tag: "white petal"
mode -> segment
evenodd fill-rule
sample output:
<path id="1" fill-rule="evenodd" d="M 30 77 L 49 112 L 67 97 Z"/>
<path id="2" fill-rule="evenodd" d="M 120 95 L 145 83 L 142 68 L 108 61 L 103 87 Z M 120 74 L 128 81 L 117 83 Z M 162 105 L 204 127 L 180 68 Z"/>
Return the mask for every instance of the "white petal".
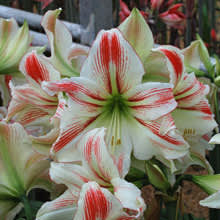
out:
<path id="1" fill-rule="evenodd" d="M 203 206 L 205 206 L 211 208 L 215 208 L 220 209 L 220 191 L 218 191 L 218 192 L 210 196 L 205 199 L 200 201 L 200 205 Z"/>

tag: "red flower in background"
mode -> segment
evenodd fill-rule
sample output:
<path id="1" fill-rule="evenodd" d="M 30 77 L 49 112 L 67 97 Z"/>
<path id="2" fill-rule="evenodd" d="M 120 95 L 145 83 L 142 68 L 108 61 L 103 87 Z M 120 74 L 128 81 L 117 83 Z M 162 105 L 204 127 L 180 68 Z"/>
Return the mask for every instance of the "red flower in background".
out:
<path id="1" fill-rule="evenodd" d="M 159 10 L 160 6 L 163 4 L 164 0 L 151 0 L 151 7 L 153 10 L 157 9 L 155 10 Z"/>
<path id="2" fill-rule="evenodd" d="M 212 28 L 211 31 L 211 33 L 210 33 L 212 41 L 217 41 L 217 37 L 216 32 L 214 28 Z"/>
<path id="3" fill-rule="evenodd" d="M 184 4 L 178 3 L 180 4 L 176 4 L 171 7 L 165 12 L 161 13 L 159 16 L 165 24 L 166 23 L 168 26 L 173 27 L 178 29 L 182 29 L 183 27 L 186 16 L 181 12 L 178 9 Z"/>
<path id="4" fill-rule="evenodd" d="M 131 12 L 126 3 L 121 0 L 120 1 L 120 10 L 119 14 L 120 18 L 120 22 L 122 22 L 129 16 Z M 140 12 L 147 21 L 148 15 L 146 12 L 142 11 L 140 11 Z"/>
<path id="5" fill-rule="evenodd" d="M 53 0 L 37 0 L 35 1 L 42 2 L 43 3 L 42 8 L 42 9 L 46 8 L 49 4 L 53 2 Z"/>
<path id="6" fill-rule="evenodd" d="M 120 22 L 122 22 L 129 16 L 131 12 L 126 3 L 121 0 L 120 1 L 120 10 L 119 14 L 120 18 Z"/>

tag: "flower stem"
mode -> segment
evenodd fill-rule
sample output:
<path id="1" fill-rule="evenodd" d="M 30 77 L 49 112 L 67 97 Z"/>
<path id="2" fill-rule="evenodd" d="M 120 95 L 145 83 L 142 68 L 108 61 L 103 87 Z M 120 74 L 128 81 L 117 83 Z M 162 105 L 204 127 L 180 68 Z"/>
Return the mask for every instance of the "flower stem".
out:
<path id="1" fill-rule="evenodd" d="M 23 203 L 26 217 L 27 220 L 32 220 L 33 219 L 32 212 L 32 208 L 30 203 L 26 195 L 24 195 L 23 197 L 22 195 L 21 202 Z"/>
<path id="2" fill-rule="evenodd" d="M 210 151 L 210 163 L 212 166 L 215 172 L 216 173 L 220 173 L 220 159 L 219 161 L 220 153 L 220 145 L 217 145 L 216 143 L 215 148 L 211 153 Z M 219 101 L 218 90 L 216 87 L 215 94 L 215 114 L 216 120 L 218 124 L 218 125 L 220 129 L 220 122 L 219 105 Z M 210 219 L 220 219 L 220 211 L 212 209 L 211 211 L 210 209 Z"/>
<path id="3" fill-rule="evenodd" d="M 172 220 L 176 220 L 176 215 L 177 201 L 172 201 L 174 202 L 168 202 L 164 205 L 166 205 L 167 219 Z"/>

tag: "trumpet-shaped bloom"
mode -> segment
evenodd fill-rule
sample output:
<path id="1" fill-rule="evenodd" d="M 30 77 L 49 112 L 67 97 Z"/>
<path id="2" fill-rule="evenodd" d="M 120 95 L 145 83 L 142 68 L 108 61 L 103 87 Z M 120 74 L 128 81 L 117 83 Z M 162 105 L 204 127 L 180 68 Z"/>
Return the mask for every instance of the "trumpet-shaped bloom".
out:
<path id="1" fill-rule="evenodd" d="M 172 119 L 169 114 L 175 109 L 176 103 L 173 97 L 171 85 L 166 83 L 147 83 L 141 84 L 142 77 L 144 73 L 144 69 L 140 60 L 129 44 L 117 29 L 113 29 L 109 31 L 101 31 L 98 35 L 82 68 L 81 74 L 79 78 L 64 79 L 59 82 L 44 82 L 44 88 L 52 95 L 58 91 L 65 91 L 69 96 L 68 106 L 61 116 L 61 132 L 59 137 L 53 146 L 52 150 L 60 160 L 68 160 L 69 151 L 76 149 L 75 145 L 79 136 L 87 130 L 97 127 L 103 126 L 107 128 L 107 144 L 111 147 L 111 151 L 115 153 L 120 158 L 121 153 L 126 151 L 128 160 L 130 157 L 130 153 L 133 147 L 135 156 L 140 159 L 148 159 L 155 155 L 160 155 L 168 159 L 181 157 L 187 153 L 188 146 L 182 137 L 177 133 Z"/>
<path id="2" fill-rule="evenodd" d="M 84 135 L 79 141 L 77 149 L 82 159 L 81 166 L 73 163 L 51 163 L 50 174 L 52 180 L 59 184 L 65 184 L 68 188 L 66 192 L 54 201 L 46 203 L 42 206 L 37 215 L 38 220 L 60 219 L 61 218 L 78 220 L 81 219 L 96 220 L 100 219 L 104 220 L 113 219 L 139 219 L 142 215 L 145 208 L 144 202 L 140 195 L 140 190 L 132 184 L 125 181 L 123 178 L 126 173 L 122 173 L 122 168 L 124 163 L 129 166 L 126 159 L 122 158 L 119 164 L 117 162 L 117 158 L 109 152 L 110 147 L 106 145 L 105 138 L 105 131 L 104 128 L 94 129 Z"/>
<path id="3" fill-rule="evenodd" d="M 176 109 L 172 113 L 175 123 L 177 127 L 182 133 L 185 139 L 189 142 L 195 138 L 201 137 L 212 131 L 217 125 L 215 121 L 206 97 L 209 91 L 209 87 L 205 85 L 198 81 L 194 73 L 189 74 L 185 72 L 183 60 L 184 58 L 180 50 L 174 47 L 168 46 L 162 46 L 152 51 L 145 63 L 145 68 L 147 72 L 144 78 L 147 82 L 148 81 L 158 80 L 166 82 L 168 81 L 174 85 L 173 94 L 176 101 L 178 105 Z M 160 61 L 160 65 L 156 65 L 154 64 Z"/>
<path id="4" fill-rule="evenodd" d="M 21 202 L 22 197 L 27 195 L 30 190 L 34 188 L 42 188 L 50 190 L 50 183 L 47 178 L 48 174 L 49 163 L 44 156 L 35 152 L 32 148 L 31 141 L 21 125 L 16 123 L 9 125 L 4 122 L 0 122 L 0 213 L 1 219 L 8 220 L 12 220 L 22 207 Z"/>
<path id="5" fill-rule="evenodd" d="M 62 9 L 53 10 L 53 11 L 49 10 L 43 17 L 41 25 L 42 25 L 48 37 L 51 49 L 51 54 L 50 61 L 54 66 L 62 75 L 67 76 L 78 76 L 81 66 L 85 59 L 88 54 L 88 49 L 87 47 L 72 45 L 72 36 L 66 27 L 62 22 L 57 19 Z"/>
<path id="6" fill-rule="evenodd" d="M 34 51 L 27 54 L 22 60 L 20 66 L 21 71 L 24 75 L 27 81 L 27 84 L 17 85 L 13 85 L 12 82 L 10 86 L 12 91 L 12 100 L 10 103 L 8 110 L 8 120 L 15 116 L 15 120 L 22 124 L 22 125 L 26 125 L 36 120 L 46 117 L 54 115 L 57 108 L 58 102 L 57 96 L 49 96 L 41 87 L 42 80 L 43 81 L 58 80 L 60 77 L 60 75 L 53 67 L 42 55 L 39 55 Z"/>
<path id="7" fill-rule="evenodd" d="M 58 126 L 60 121 L 54 120 L 50 120 L 53 116 L 63 108 L 63 99 L 58 99 L 58 95 L 52 96 L 48 95 L 41 87 L 42 81 L 56 80 L 60 79 L 60 74 L 53 67 L 46 58 L 42 55 L 37 54 L 36 51 L 32 51 L 24 56 L 21 62 L 20 67 L 21 72 L 25 75 L 26 83 L 22 84 L 14 85 L 12 81 L 10 83 L 12 98 L 8 109 L 7 120 L 13 120 L 25 126 L 26 130 L 32 135 L 35 142 L 45 143 L 50 144 L 56 140 L 59 130 Z M 52 122 L 50 125 L 50 121 Z M 49 151 L 49 147 L 47 151 Z"/>
<path id="8" fill-rule="evenodd" d="M 12 75 L 20 72 L 18 70 L 19 63 L 21 59 L 27 51 L 30 45 L 31 41 L 28 26 L 26 21 L 20 29 L 14 19 L 4 19 L 0 18 L 0 74 L 8 74 Z"/>

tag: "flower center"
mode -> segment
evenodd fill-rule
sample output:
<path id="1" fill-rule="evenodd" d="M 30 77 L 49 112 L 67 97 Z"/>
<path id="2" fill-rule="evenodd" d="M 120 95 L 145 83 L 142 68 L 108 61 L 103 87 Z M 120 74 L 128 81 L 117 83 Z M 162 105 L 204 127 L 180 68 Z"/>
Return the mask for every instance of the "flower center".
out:
<path id="1" fill-rule="evenodd" d="M 103 114 L 109 118 L 108 125 L 107 129 L 108 128 L 107 141 L 113 148 L 112 147 L 113 151 L 116 146 L 121 144 L 121 120 L 123 120 L 122 118 L 129 114 L 129 107 L 127 103 L 127 101 L 123 96 L 119 94 L 115 94 L 108 98 L 107 102 L 106 103 L 104 107 L 103 105 Z"/>
<path id="2" fill-rule="evenodd" d="M 116 95 L 112 95 L 107 101 L 106 105 L 104 107 L 104 112 L 108 112 L 109 114 L 113 114 L 114 111 L 115 113 L 115 111 L 121 114 L 128 113 L 128 110 L 129 108 L 124 97 L 122 95 L 118 94 Z"/>

